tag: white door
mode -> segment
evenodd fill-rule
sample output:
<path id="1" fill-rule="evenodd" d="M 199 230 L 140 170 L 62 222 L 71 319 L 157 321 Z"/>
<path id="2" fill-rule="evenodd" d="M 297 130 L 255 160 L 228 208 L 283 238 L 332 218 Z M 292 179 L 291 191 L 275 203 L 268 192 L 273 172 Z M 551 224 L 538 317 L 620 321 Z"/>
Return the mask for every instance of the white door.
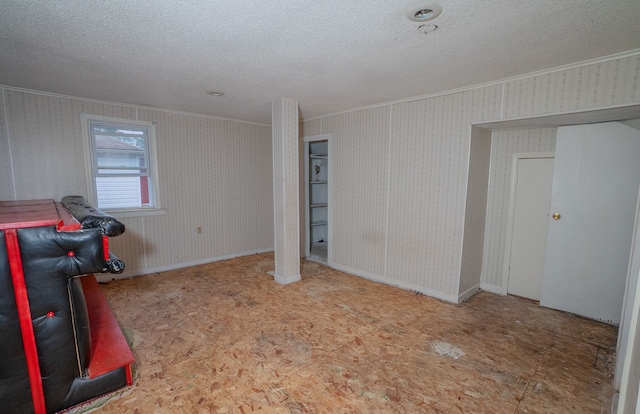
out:
<path id="1" fill-rule="evenodd" d="M 507 292 L 511 294 L 540 301 L 547 233 L 548 215 L 551 198 L 551 190 L 554 158 L 546 157 L 544 158 L 517 158 L 516 167 L 515 198 L 514 196 L 510 255 L 508 267 L 509 271 L 508 285 Z"/>
<path id="2" fill-rule="evenodd" d="M 640 177 L 640 132 L 623 124 L 613 122 L 609 123 L 563 127 L 558 128 L 556 144 L 554 172 L 545 264 L 542 284 L 541 305 L 574 313 L 591 318 L 616 323 L 620 321 Z"/>

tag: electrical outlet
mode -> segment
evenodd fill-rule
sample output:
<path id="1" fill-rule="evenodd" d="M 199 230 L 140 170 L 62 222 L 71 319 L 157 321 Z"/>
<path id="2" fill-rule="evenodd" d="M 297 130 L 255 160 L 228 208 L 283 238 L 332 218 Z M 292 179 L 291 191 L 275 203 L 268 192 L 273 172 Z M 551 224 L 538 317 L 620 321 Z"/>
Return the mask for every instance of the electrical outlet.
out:
<path id="1" fill-rule="evenodd" d="M 202 228 L 203 227 L 199 226 L 197 228 L 197 234 L 202 234 Z"/>

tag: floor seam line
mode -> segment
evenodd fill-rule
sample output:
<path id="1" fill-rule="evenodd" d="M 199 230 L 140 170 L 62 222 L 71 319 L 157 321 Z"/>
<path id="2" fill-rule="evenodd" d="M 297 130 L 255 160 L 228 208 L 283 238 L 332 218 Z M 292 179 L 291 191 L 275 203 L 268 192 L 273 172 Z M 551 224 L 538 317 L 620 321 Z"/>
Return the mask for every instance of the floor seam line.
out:
<path id="1" fill-rule="evenodd" d="M 549 353 L 546 351 L 540 359 L 526 386 L 521 395 L 517 405 L 514 411 L 514 414 L 518 412 L 520 405 L 533 379 L 537 373 L 543 361 Z"/>

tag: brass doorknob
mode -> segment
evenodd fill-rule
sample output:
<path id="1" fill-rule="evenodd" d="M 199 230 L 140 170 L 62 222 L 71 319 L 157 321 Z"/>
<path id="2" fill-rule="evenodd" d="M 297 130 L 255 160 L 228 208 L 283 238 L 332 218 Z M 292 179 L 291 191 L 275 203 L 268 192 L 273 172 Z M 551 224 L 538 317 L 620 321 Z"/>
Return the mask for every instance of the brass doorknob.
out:
<path id="1" fill-rule="evenodd" d="M 561 214 L 557 212 L 555 212 L 552 216 L 553 219 L 555 220 L 559 220 L 561 218 Z"/>

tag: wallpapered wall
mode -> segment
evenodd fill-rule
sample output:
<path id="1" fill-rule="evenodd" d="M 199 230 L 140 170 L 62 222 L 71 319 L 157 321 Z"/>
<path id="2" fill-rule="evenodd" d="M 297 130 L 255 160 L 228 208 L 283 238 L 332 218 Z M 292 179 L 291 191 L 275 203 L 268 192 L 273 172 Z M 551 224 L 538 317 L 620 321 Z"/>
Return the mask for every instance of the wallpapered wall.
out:
<path id="1" fill-rule="evenodd" d="M 334 235 L 330 242 L 336 267 L 370 278 L 416 290 L 455 302 L 470 285 L 468 280 L 460 282 L 464 230 L 465 202 L 470 145 L 470 129 L 472 123 L 604 107 L 640 102 L 640 55 L 635 54 L 509 80 L 491 85 L 398 103 L 393 103 L 309 120 L 304 123 L 304 135 L 332 133 L 333 147 Z M 554 151 L 555 129 L 532 130 L 495 132 L 492 139 L 490 180 L 482 274 L 476 276 L 476 283 L 499 291 L 501 280 L 511 162 L 513 152 Z"/>
<path id="2" fill-rule="evenodd" d="M 111 239 L 111 250 L 125 261 L 128 272 L 139 273 L 251 252 L 273 249 L 273 204 L 271 174 L 271 128 L 267 126 L 114 104 L 105 104 L 20 91 L 4 88 L 2 94 L 0 141 L 0 200 L 51 198 L 58 200 L 69 194 L 86 195 L 87 191 L 80 114 L 84 113 L 154 122 L 157 126 L 157 154 L 161 205 L 166 211 L 165 215 L 121 219 L 128 228 L 124 235 Z M 197 227 L 202 227 L 202 234 L 197 234 Z"/>
<path id="3" fill-rule="evenodd" d="M 299 130 L 304 136 L 332 132 L 333 158 L 333 266 L 353 273 L 454 301 L 473 283 L 471 279 L 460 282 L 472 123 L 633 103 L 640 104 L 640 54 L 637 50 L 626 55 L 443 94 L 372 107 L 305 121 Z M 271 128 L 267 126 L 164 111 L 32 93 L 3 87 L 0 114 L 0 199 L 60 198 L 67 194 L 86 194 L 80 112 L 157 122 L 161 202 L 167 215 L 124 219 L 128 233 L 112 241 L 113 250 L 127 261 L 128 268 L 139 273 L 273 248 L 273 218 Z M 504 185 L 510 177 L 510 153 L 531 149 L 547 151 L 554 147 L 554 130 L 495 132 L 492 140 L 489 194 L 482 273 L 475 278 L 488 286 L 499 286 L 506 224 L 501 222 L 508 199 Z M 196 226 L 203 226 L 203 235 L 196 234 Z"/>

